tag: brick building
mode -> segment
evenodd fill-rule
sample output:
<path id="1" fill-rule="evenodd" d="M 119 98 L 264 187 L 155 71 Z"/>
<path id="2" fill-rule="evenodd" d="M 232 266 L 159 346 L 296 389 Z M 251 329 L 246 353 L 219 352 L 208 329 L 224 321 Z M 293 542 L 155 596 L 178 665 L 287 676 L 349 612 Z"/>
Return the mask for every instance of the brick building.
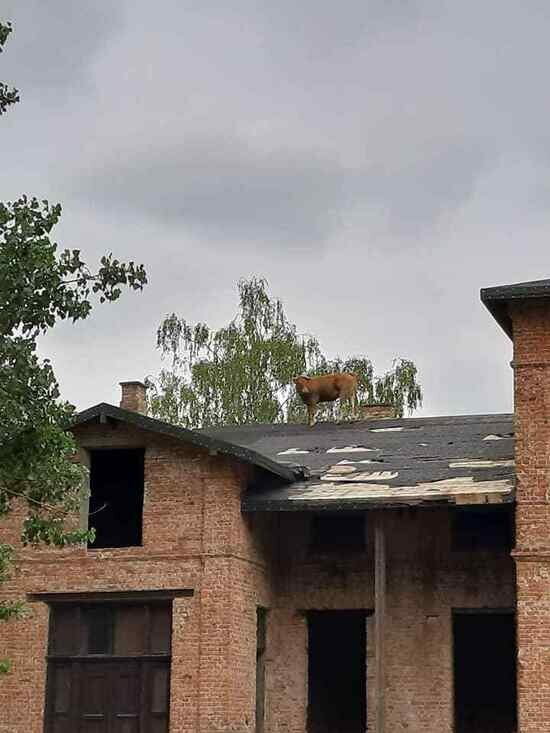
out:
<path id="1" fill-rule="evenodd" d="M 30 617 L 2 628 L 2 652 L 13 659 L 13 672 L 0 681 L 0 733 L 219 733 L 359 733 L 366 729 L 380 733 L 540 733 L 550 730 L 550 280 L 484 290 L 481 298 L 514 342 L 515 415 L 399 419 L 365 414 L 361 421 L 341 424 L 248 426 L 189 431 L 146 417 L 143 384 L 124 383 L 120 408 L 103 403 L 81 413 L 73 426 L 82 459 L 90 468 L 90 498 L 75 521 L 97 527 L 95 545 L 61 550 L 19 548 L 17 572 L 0 590 L 8 598 L 27 597 Z M 15 513 L 0 528 L 3 538 L 16 542 L 22 516 Z"/>

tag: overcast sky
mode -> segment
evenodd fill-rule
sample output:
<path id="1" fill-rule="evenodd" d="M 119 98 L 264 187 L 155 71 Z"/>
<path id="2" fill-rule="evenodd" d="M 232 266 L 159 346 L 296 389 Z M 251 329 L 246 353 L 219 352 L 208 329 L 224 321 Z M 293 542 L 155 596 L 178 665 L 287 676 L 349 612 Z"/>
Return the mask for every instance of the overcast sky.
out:
<path id="1" fill-rule="evenodd" d="M 253 274 L 265 276 L 301 332 L 315 333 L 329 355 L 367 354 L 381 373 L 396 355 L 416 361 L 425 393 L 424 415 L 510 411 L 512 406 L 511 345 L 479 301 L 479 287 L 548 277 L 550 244 L 550 3 L 546 0 L 417 0 L 269 0 L 192 0 L 2 0 L 1 15 L 16 27 L 0 59 L 0 78 L 20 87 L 22 101 L 0 120 L 0 198 L 10 200 L 25 192 L 63 203 L 63 218 L 55 237 L 62 247 L 78 247 L 92 264 L 106 251 L 145 263 L 151 283 L 142 294 L 128 294 L 116 304 L 99 307 L 85 323 L 58 326 L 41 347 L 52 358 L 65 397 L 81 408 L 103 401 L 119 403 L 118 381 L 142 378 L 159 370 L 154 334 L 162 315 L 174 311 L 189 319 L 221 325 L 236 313 L 235 281 Z"/>

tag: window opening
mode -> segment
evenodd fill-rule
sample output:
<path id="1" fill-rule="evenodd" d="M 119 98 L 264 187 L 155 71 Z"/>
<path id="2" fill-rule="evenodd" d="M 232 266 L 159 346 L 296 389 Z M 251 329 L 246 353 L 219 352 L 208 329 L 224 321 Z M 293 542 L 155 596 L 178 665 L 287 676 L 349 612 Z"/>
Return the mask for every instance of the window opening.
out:
<path id="1" fill-rule="evenodd" d="M 312 517 L 310 549 L 314 552 L 347 551 L 360 551 L 365 549 L 365 514 L 339 515 L 316 515 Z"/>
<path id="2" fill-rule="evenodd" d="M 88 526 L 95 529 L 96 536 L 94 542 L 89 545 L 91 549 L 139 546 L 142 541 L 142 523 L 144 488 L 144 449 L 114 449 L 112 450 L 91 450 L 90 455 L 90 493 Z"/>
<path id="3" fill-rule="evenodd" d="M 513 545 L 513 518 L 511 510 L 507 507 L 501 507 L 488 510 L 484 509 L 459 509 L 454 511 L 452 517 L 452 546 L 454 550 L 461 551 L 491 550 L 509 552 Z"/>

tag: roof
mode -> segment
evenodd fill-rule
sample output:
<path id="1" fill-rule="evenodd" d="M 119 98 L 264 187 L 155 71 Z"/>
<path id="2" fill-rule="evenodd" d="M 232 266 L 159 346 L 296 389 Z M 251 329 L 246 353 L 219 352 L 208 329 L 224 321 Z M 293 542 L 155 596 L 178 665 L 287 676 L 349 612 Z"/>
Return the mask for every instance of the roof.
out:
<path id="1" fill-rule="evenodd" d="M 95 420 L 113 419 L 205 449 L 212 453 L 224 454 L 269 472 L 277 481 L 260 482 L 242 496 L 242 511 L 352 510 L 378 506 L 503 503 L 513 501 L 515 485 L 513 415 L 456 416 L 430 418 L 374 419 L 342 423 L 324 422 L 311 428 L 303 424 L 281 424 L 214 427 L 201 430 L 190 430 L 105 403 L 101 403 L 78 414 L 71 424 L 77 426 Z"/>
<path id="2" fill-rule="evenodd" d="M 171 437 L 191 445 L 206 449 L 212 453 L 227 455 L 245 463 L 258 467 L 287 482 L 292 482 L 304 477 L 304 473 L 297 467 L 288 466 L 250 448 L 237 443 L 228 442 L 221 437 L 211 437 L 207 434 L 177 426 L 131 411 L 105 403 L 101 403 L 77 414 L 72 421 L 71 426 L 79 426 L 96 419 L 103 420 L 108 418 L 126 423 L 147 431 Z"/>
<path id="3" fill-rule="evenodd" d="M 510 338 L 512 337 L 512 322 L 507 309 L 507 304 L 514 301 L 537 298 L 550 298 L 550 279 L 524 282 L 510 285 L 498 286 L 481 289 L 480 294 L 481 299 L 488 309 Z"/>
<path id="4" fill-rule="evenodd" d="M 246 493 L 242 501 L 243 511 L 341 510 L 366 508 L 370 505 L 383 506 L 448 503 L 461 504 L 499 503 L 513 501 L 515 480 L 513 426 L 513 415 L 506 414 L 423 418 L 381 419 L 342 423 L 319 423 L 313 428 L 300 424 L 230 426 L 203 429 L 200 433 L 249 448 L 291 468 L 297 464 L 307 467 L 310 478 L 284 487 L 264 489 L 260 487 Z"/>

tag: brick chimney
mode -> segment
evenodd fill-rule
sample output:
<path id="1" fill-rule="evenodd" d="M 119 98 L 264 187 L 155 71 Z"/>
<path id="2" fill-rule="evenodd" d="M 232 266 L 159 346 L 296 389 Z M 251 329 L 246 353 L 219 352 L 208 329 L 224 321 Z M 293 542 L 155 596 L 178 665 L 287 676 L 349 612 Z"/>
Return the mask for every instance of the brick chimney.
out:
<path id="1" fill-rule="evenodd" d="M 550 657 L 548 653 L 550 621 L 550 279 L 481 290 L 481 299 L 513 342 L 515 446 L 516 484 L 516 544 L 512 554 L 516 565 L 518 669 L 518 695 L 519 729 L 524 733 L 533 733 L 547 730 L 550 719 L 550 696 L 540 694 L 540 680 L 550 676 Z"/>
<path id="2" fill-rule="evenodd" d="M 146 391 L 146 387 L 144 383 L 140 381 L 126 381 L 124 382 L 120 382 L 121 390 L 121 394 L 120 407 L 127 410 L 140 413 L 144 415 L 147 415 Z"/>
<path id="3" fill-rule="evenodd" d="M 389 418 L 396 418 L 396 412 L 395 407 L 391 404 L 387 403 L 385 404 L 368 404 L 360 405 L 359 408 L 360 414 L 362 419 Z"/>

